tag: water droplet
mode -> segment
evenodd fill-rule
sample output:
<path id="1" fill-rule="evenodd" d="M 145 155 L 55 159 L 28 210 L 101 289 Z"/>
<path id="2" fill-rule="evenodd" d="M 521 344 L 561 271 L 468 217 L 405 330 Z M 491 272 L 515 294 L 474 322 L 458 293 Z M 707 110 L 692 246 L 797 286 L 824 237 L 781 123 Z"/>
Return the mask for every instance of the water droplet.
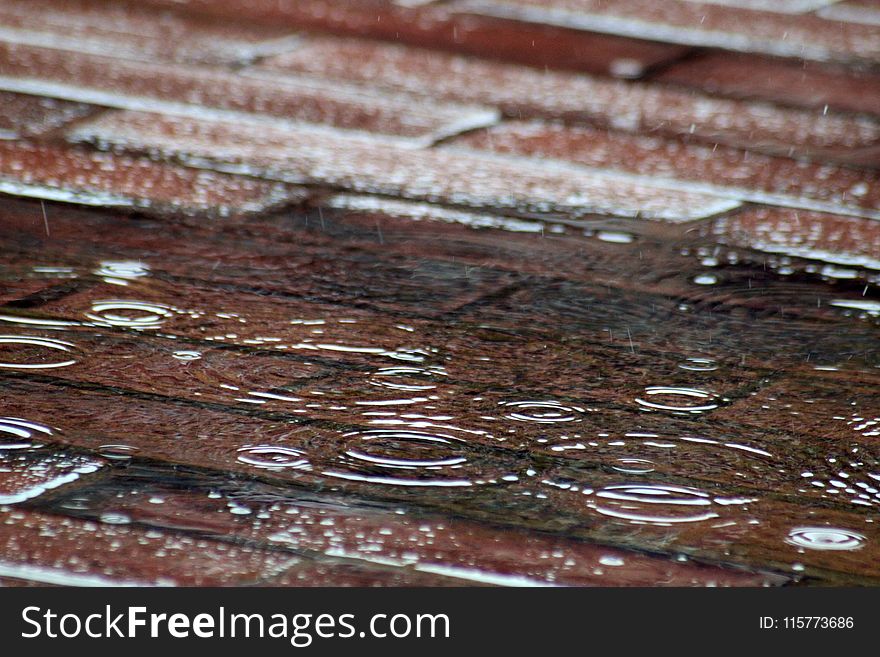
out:
<path id="1" fill-rule="evenodd" d="M 499 402 L 503 406 L 510 410 L 505 417 L 512 420 L 526 422 L 549 423 L 581 422 L 579 415 L 585 412 L 583 408 L 572 406 L 567 406 L 555 401 L 519 401 L 515 402 Z"/>
<path id="2" fill-rule="evenodd" d="M 93 302 L 91 311 L 86 313 L 86 317 L 102 325 L 138 329 L 151 329 L 158 328 L 173 313 L 170 308 L 158 304 L 136 301 L 112 300 Z"/>
<path id="3" fill-rule="evenodd" d="M 53 436 L 53 430 L 44 425 L 19 418 L 9 417 L 1 417 L 0 422 L 0 450 L 25 449 L 40 447 L 42 444 L 32 439 L 35 434 L 42 434 L 46 436 Z"/>
<path id="4" fill-rule="evenodd" d="M 33 358 L 28 347 L 35 347 L 69 353 L 76 348 L 74 344 L 64 341 L 34 336 L 0 335 L 0 345 L 5 344 L 19 347 L 28 354 L 27 359 Z M 45 362 L 0 362 L 0 368 L 15 369 L 47 369 L 64 367 L 76 363 L 76 359 L 66 360 L 49 360 Z"/>
<path id="5" fill-rule="evenodd" d="M 697 389 L 660 386 L 652 386 L 645 389 L 646 396 L 653 397 L 659 396 L 664 397 L 670 397 L 687 402 L 691 400 L 705 401 L 709 403 L 699 403 L 694 405 L 661 403 L 656 401 L 639 398 L 635 399 L 636 403 L 647 409 L 673 411 L 671 412 L 698 414 L 717 408 L 718 404 L 713 401 L 719 398 L 715 394 Z"/>
<path id="6" fill-rule="evenodd" d="M 119 512 L 105 512 L 100 515 L 100 521 L 106 524 L 128 524 L 131 522 L 131 518 L 126 514 Z"/>
<path id="7" fill-rule="evenodd" d="M 833 551 L 857 550 L 863 546 L 866 540 L 864 536 L 853 531 L 826 527 L 799 527 L 791 530 L 786 540 L 788 544 L 812 550 Z"/>
<path id="8" fill-rule="evenodd" d="M 635 240 L 635 236 L 630 233 L 619 231 L 598 231 L 596 234 L 596 238 L 603 242 L 621 244 L 631 243 Z"/>
<path id="9" fill-rule="evenodd" d="M 694 277 L 693 282 L 698 285 L 713 285 L 718 283 L 718 277 L 713 274 L 701 274 Z"/>
<path id="10" fill-rule="evenodd" d="M 306 470 L 310 469 L 310 465 L 303 452 L 294 448 L 279 446 L 260 445 L 256 446 L 246 446 L 239 448 L 237 460 L 242 463 L 263 469 L 279 470 L 284 469 Z"/>
<path id="11" fill-rule="evenodd" d="M 172 353 L 172 357 L 179 361 L 188 362 L 197 360 L 202 358 L 202 353 L 198 351 L 192 350 L 179 350 Z"/>
<path id="12" fill-rule="evenodd" d="M 625 565 L 624 559 L 620 557 L 612 555 L 604 555 L 599 558 L 599 563 L 605 566 L 612 567 L 619 567 Z"/>

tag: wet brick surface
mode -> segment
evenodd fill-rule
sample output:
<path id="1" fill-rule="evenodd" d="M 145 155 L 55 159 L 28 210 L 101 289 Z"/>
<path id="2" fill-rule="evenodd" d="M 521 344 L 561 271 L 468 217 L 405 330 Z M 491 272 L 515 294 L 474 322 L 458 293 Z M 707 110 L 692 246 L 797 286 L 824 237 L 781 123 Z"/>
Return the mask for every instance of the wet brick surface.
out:
<path id="1" fill-rule="evenodd" d="M 878 584 L 880 317 L 880 121 L 876 2 L 785 0 L 769 11 L 759 1 L 454 0 L 420 3 L 387 0 L 217 1 L 0 0 L 0 585 L 391 586 L 773 586 Z"/>

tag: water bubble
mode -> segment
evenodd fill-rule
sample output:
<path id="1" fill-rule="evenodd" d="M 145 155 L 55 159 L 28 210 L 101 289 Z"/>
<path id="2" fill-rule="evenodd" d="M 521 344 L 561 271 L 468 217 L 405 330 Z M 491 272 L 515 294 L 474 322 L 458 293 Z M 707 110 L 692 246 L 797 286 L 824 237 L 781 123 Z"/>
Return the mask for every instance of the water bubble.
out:
<path id="1" fill-rule="evenodd" d="M 786 543 L 799 547 L 813 550 L 830 551 L 844 551 L 861 549 L 866 541 L 864 536 L 853 531 L 826 527 L 799 527 L 791 530 L 786 539 Z"/>
<path id="2" fill-rule="evenodd" d="M 632 243 L 635 239 L 634 235 L 630 233 L 619 231 L 598 231 L 595 236 L 598 239 L 603 242 L 620 244 Z"/>
<path id="3" fill-rule="evenodd" d="M 42 444 L 32 439 L 37 433 L 47 436 L 53 435 L 53 430 L 44 425 L 19 418 L 9 417 L 1 417 L 0 422 L 0 450 L 25 449 L 40 447 Z"/>
<path id="4" fill-rule="evenodd" d="M 605 566 L 612 567 L 619 567 L 625 565 L 625 560 L 620 557 L 612 555 L 603 555 L 598 560 L 600 564 Z"/>
<path id="5" fill-rule="evenodd" d="M 197 360 L 202 358 L 202 353 L 198 351 L 194 350 L 179 350 L 172 353 L 172 357 L 179 361 L 188 362 Z"/>
<path id="6" fill-rule="evenodd" d="M 716 284 L 719 280 L 717 276 L 713 274 L 701 274 L 694 277 L 693 282 L 698 285 L 703 285 L 707 286 Z"/>
<path id="7" fill-rule="evenodd" d="M 0 344 L 15 345 L 21 347 L 37 347 L 62 352 L 72 352 L 76 346 L 70 342 L 34 336 L 0 335 Z M 0 368 L 17 369 L 47 369 L 64 367 L 76 363 L 76 359 L 69 359 L 35 363 L 0 362 Z"/>
<path id="8" fill-rule="evenodd" d="M 651 397 L 659 396 L 664 397 L 670 397 L 686 401 L 697 400 L 709 403 L 699 403 L 694 405 L 662 403 L 648 399 L 636 398 L 635 402 L 645 409 L 672 411 L 672 412 L 696 414 L 715 409 L 719 405 L 713 401 L 718 399 L 718 395 L 697 389 L 660 386 L 650 386 L 645 389 L 646 396 Z"/>
<path id="9" fill-rule="evenodd" d="M 515 402 L 502 402 L 498 404 L 510 410 L 504 417 L 512 420 L 526 422 L 549 423 L 581 422 L 579 415 L 585 412 L 583 408 L 575 406 L 567 406 L 555 401 L 519 401 Z"/>
<path id="10" fill-rule="evenodd" d="M 119 512 L 105 512 L 100 515 L 100 521 L 106 524 L 119 524 L 119 525 L 131 523 L 131 518 L 126 514 Z"/>
<path id="11" fill-rule="evenodd" d="M 388 367 L 380 369 L 371 376 L 370 383 L 376 386 L 397 390 L 414 392 L 435 389 L 437 384 L 426 382 L 421 384 L 418 380 L 447 376 L 447 372 L 441 368 L 428 368 L 402 367 Z"/>
<path id="12" fill-rule="evenodd" d="M 303 451 L 288 447 L 263 445 L 247 446 L 239 448 L 237 460 L 242 463 L 263 469 L 278 470 L 284 469 L 307 470 L 311 467 Z"/>
<path id="13" fill-rule="evenodd" d="M 106 300 L 93 303 L 91 311 L 86 313 L 86 317 L 102 325 L 138 329 L 152 329 L 160 327 L 163 322 L 172 315 L 172 310 L 165 306 L 148 302 L 117 300 Z"/>

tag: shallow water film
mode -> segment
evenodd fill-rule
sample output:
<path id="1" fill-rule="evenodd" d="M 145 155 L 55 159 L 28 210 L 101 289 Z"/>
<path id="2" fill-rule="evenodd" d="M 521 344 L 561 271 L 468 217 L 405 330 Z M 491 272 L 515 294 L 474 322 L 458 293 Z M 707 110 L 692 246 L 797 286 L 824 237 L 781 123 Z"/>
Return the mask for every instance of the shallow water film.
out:
<path id="1" fill-rule="evenodd" d="M 632 16 L 644 3 L 551 2 L 553 13 L 531 0 L 426 3 L 254 2 L 250 22 L 229 21 L 237 2 L 39 2 L 0 1 L 0 176 L 0 585 L 395 586 L 703 586 L 880 585 L 880 197 L 877 184 L 880 104 L 852 91 L 880 81 L 862 65 L 880 58 L 862 23 L 847 22 L 844 3 L 790 1 L 774 14 L 719 0 L 709 5 L 705 29 L 689 24 L 692 1 L 662 2 L 678 11 L 652 17 L 668 42 L 645 41 Z M 782 82 L 745 89 L 736 72 L 762 65 Z M 770 38 L 784 20 L 809 48 Z M 803 68 L 816 93 L 808 95 L 786 67 Z M 743 28 L 737 11 L 765 16 Z M 165 30 L 187 37 L 167 48 Z M 528 34 L 535 50 L 512 47 Z M 703 86 L 715 57 L 718 75 Z"/>

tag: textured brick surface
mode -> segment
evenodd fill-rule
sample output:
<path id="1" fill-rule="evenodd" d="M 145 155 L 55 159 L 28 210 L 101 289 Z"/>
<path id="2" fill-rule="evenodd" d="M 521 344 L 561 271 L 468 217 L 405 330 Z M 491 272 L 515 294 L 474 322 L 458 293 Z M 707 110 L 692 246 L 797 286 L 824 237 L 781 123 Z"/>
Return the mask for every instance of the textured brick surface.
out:
<path id="1" fill-rule="evenodd" d="M 725 53 L 709 52 L 703 55 L 679 62 L 663 70 L 656 79 L 674 84 L 695 88 L 709 93 L 735 97 L 765 100 L 783 104 L 817 109 L 823 111 L 827 109 L 880 114 L 880 76 L 858 69 L 849 69 L 792 60 L 775 59 Z"/>
<path id="2" fill-rule="evenodd" d="M 818 15 L 829 20 L 849 22 L 861 25 L 880 25 L 880 5 L 874 0 L 844 0 L 840 2 L 832 4 L 819 10 Z"/>
<path id="3" fill-rule="evenodd" d="M 756 202 L 771 202 L 798 208 L 822 208 L 879 218 L 880 193 L 875 172 L 750 153 L 727 147 L 710 147 L 642 135 L 636 136 L 585 127 L 569 127 L 551 124 L 509 122 L 495 128 L 465 135 L 457 143 L 499 152 L 569 161 L 587 166 L 621 170 L 641 175 L 719 185 L 718 194 Z"/>
<path id="4" fill-rule="evenodd" d="M 424 103 L 414 98 L 305 78 L 290 78 L 283 81 L 268 80 L 256 74 L 244 76 L 220 68 L 131 61 L 109 56 L 0 41 L 0 86 L 42 94 L 77 98 L 84 101 L 124 108 L 151 109 L 177 114 L 210 116 L 213 109 L 233 120 L 259 124 L 271 116 L 286 124 L 300 122 L 326 124 L 357 130 L 430 141 L 457 131 L 493 123 L 496 113 L 486 108 Z"/>
<path id="5" fill-rule="evenodd" d="M 493 585 L 875 585 L 880 583 L 876 514 L 880 499 L 880 348 L 880 201 L 876 182 L 880 149 L 875 2 L 684 0 L 504 0 L 98 1 L 0 1 L 0 585 L 430 586 Z"/>
<path id="6" fill-rule="evenodd" d="M 536 25 L 463 11 L 451 11 L 442 3 L 397 3 L 386 0 L 371 0 L 352 2 L 345 0 L 311 0 L 282 4 L 269 0 L 249 2 L 249 16 L 268 25 L 283 25 L 292 28 L 375 38 L 511 61 L 541 68 L 548 67 L 606 73 L 626 77 L 638 77 L 653 67 L 678 58 L 687 51 L 688 47 L 617 36 L 613 34 L 586 33 L 550 25 Z M 206 15 L 227 18 L 240 16 L 240 6 L 234 1 L 194 0 L 150 0 L 151 4 L 163 7 L 179 7 L 182 3 L 189 9 Z"/>
<path id="7" fill-rule="evenodd" d="M 762 208 L 741 213 L 714 223 L 712 230 L 715 235 L 731 244 L 754 248 L 767 252 L 807 258 L 848 267 L 865 267 L 875 270 L 880 269 L 880 225 L 876 221 L 856 219 L 825 214 Z"/>
<path id="8" fill-rule="evenodd" d="M 850 149 L 871 146 L 880 138 L 880 128 L 874 119 L 784 108 L 765 103 L 731 100 L 699 94 L 662 85 L 631 83 L 551 71 L 538 72 L 527 68 L 367 41 L 316 38 L 303 41 L 295 50 L 271 60 L 267 65 L 286 71 L 306 73 L 376 85 L 453 100 L 470 99 L 499 107 L 506 115 L 515 118 L 544 117 L 576 122 L 584 121 L 629 132 L 646 132 L 693 137 L 711 143 L 723 143 L 785 154 L 814 153 L 846 159 Z"/>
<path id="9" fill-rule="evenodd" d="M 16 42 L 38 44 L 100 54 L 110 52 L 119 57 L 162 59 L 191 62 L 240 63 L 273 53 L 290 46 L 296 36 L 291 29 L 259 26 L 238 22 L 224 22 L 187 15 L 172 7 L 160 13 L 151 10 L 142 3 L 125 0 L 109 3 L 102 0 L 4 0 L 0 5 L 0 23 L 4 39 Z"/>
<path id="10" fill-rule="evenodd" d="M 474 11 L 536 22 L 543 22 L 593 31 L 608 32 L 635 37 L 650 38 L 676 43 L 818 60 L 877 62 L 880 51 L 872 25 L 859 23 L 841 23 L 829 29 L 827 20 L 808 14 L 794 16 L 770 11 L 759 11 L 738 5 L 693 2 L 689 0 L 669 0 L 659 3 L 642 0 L 624 0 L 611 3 L 600 0 L 555 0 L 549 3 L 539 0 L 462 0 L 462 6 Z"/>
<path id="11" fill-rule="evenodd" d="M 553 536 L 503 529 L 468 521 L 437 516 L 388 512 L 351 499 L 342 505 L 331 496 L 309 495 L 297 500 L 265 501 L 273 495 L 270 486 L 230 491 L 227 496 L 211 495 L 205 490 L 183 492 L 158 486 L 137 486 L 121 499 L 89 491 L 78 494 L 77 499 L 89 517 L 111 510 L 124 513 L 140 524 L 196 532 L 207 536 L 232 537 L 279 549 L 313 552 L 369 564 L 380 564 L 415 573 L 433 573 L 450 577 L 459 585 L 552 583 L 556 585 L 603 585 L 611 578 L 620 585 L 659 584 L 673 586 L 704 585 L 711 582 L 721 586 L 780 582 L 775 576 L 733 571 L 686 561 L 676 561 Z M 260 524 L 252 522 L 252 516 L 260 516 Z"/>
<path id="12" fill-rule="evenodd" d="M 199 163 L 207 161 L 220 170 L 254 172 L 271 179 L 299 183 L 321 184 L 354 190 L 479 207 L 492 207 L 538 213 L 566 212 L 577 215 L 593 213 L 676 221 L 684 221 L 722 212 L 737 206 L 738 202 L 696 193 L 651 187 L 651 183 L 587 169 L 558 167 L 526 168 L 517 160 L 490 157 L 472 150 L 419 151 L 396 149 L 371 141 L 364 141 L 307 129 L 292 130 L 243 126 L 234 131 L 225 123 L 172 118 L 133 112 L 119 112 L 80 126 L 71 133 L 71 139 L 113 145 L 140 151 L 153 150 Z"/>
<path id="13" fill-rule="evenodd" d="M 236 179 L 220 174 L 155 163 L 149 160 L 115 156 L 69 147 L 18 142 L 0 142 L 0 191 L 38 198 L 65 200 L 90 205 L 125 207 L 159 211 L 171 208 L 191 213 L 204 213 L 220 215 L 250 213 L 303 199 L 303 192 L 295 188 L 261 181 Z"/>
<path id="14" fill-rule="evenodd" d="M 0 139 L 12 139 L 39 135 L 59 127 L 73 120 L 84 117 L 95 111 L 92 107 L 79 103 L 75 103 L 49 98 L 4 92 L 0 92 L 0 103 L 3 107 L 3 112 L 0 116 Z"/>

